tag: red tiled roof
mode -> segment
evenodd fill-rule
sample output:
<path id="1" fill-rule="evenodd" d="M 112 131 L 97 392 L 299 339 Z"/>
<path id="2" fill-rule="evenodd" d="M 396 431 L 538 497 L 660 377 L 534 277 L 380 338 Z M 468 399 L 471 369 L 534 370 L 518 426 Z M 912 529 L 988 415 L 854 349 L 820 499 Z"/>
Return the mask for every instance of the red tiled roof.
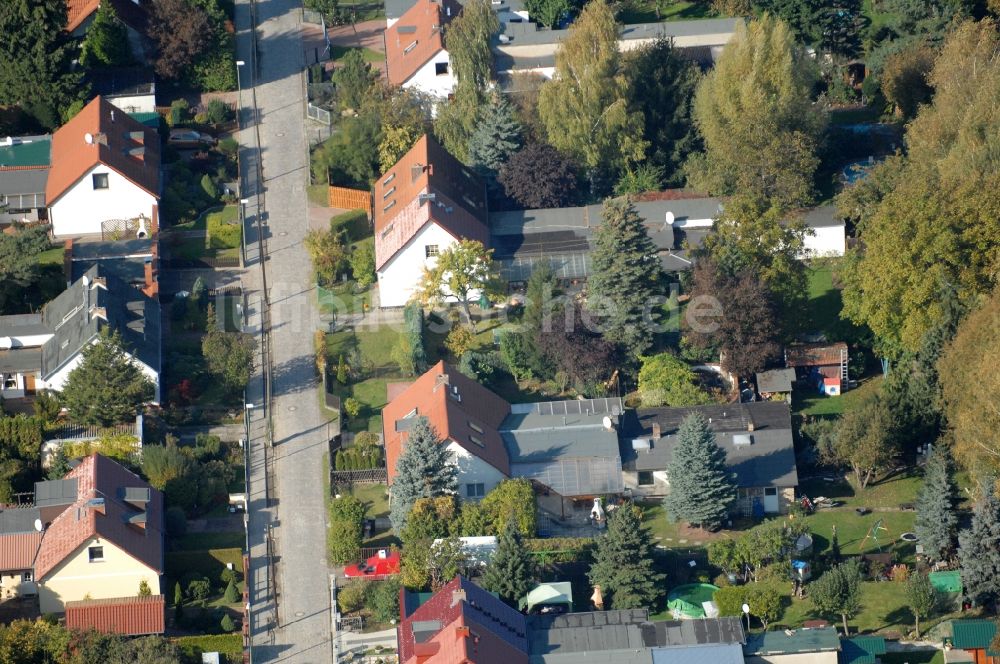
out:
<path id="1" fill-rule="evenodd" d="M 7 534 L 0 536 L 0 571 L 10 571 L 31 570 L 43 535 L 39 532 Z"/>
<path id="2" fill-rule="evenodd" d="M 785 351 L 785 362 L 787 367 L 806 367 L 828 365 L 840 365 L 842 361 L 842 353 L 847 351 L 847 344 L 843 342 L 838 342 L 833 344 L 823 343 L 805 344 L 787 347 Z"/>
<path id="3" fill-rule="evenodd" d="M 436 223 L 457 239 L 474 239 L 487 245 L 489 240 L 484 187 L 477 176 L 452 156 L 433 139 L 425 135 L 386 173 L 376 182 L 374 194 L 375 208 L 374 215 L 376 268 L 380 269 L 411 241 L 415 235 L 429 223 Z M 434 195 L 434 200 L 420 201 L 421 194 Z"/>
<path id="4" fill-rule="evenodd" d="M 456 577 L 410 615 L 403 615 L 397 630 L 400 660 L 406 664 L 418 663 L 423 664 L 526 664 L 528 660 L 527 626 L 525 617 L 467 579 Z M 422 623 L 424 629 L 434 621 L 440 626 L 433 635 L 420 637 L 414 634 L 414 623 Z"/>
<path id="5" fill-rule="evenodd" d="M 163 569 L 163 494 L 117 463 L 99 454 L 93 454 L 85 459 L 64 478 L 77 480 L 77 500 L 60 513 L 45 530 L 35 563 L 35 579 L 40 580 L 91 538 L 98 537 L 107 540 L 159 574 Z M 142 512 L 125 502 L 118 493 L 126 488 L 149 488 L 150 500 L 145 506 L 146 518 L 144 528 L 128 520 Z M 95 498 L 104 498 L 104 513 L 86 503 Z"/>
<path id="6" fill-rule="evenodd" d="M 100 97 L 95 97 L 85 108 L 53 134 L 51 152 L 52 163 L 46 186 L 46 201 L 50 206 L 96 165 L 104 164 L 155 197 L 159 197 L 160 145 L 158 134 L 152 129 L 141 124 Z M 86 139 L 88 133 L 93 138 L 90 144 Z M 141 156 L 129 154 L 141 150 Z"/>
<path id="7" fill-rule="evenodd" d="M 452 0 L 418 0 L 415 4 L 408 10 L 390 27 L 384 33 L 386 52 L 388 78 L 393 85 L 402 85 L 408 80 L 437 53 L 444 49 L 443 27 L 461 12 L 461 6 Z"/>
<path id="8" fill-rule="evenodd" d="M 503 473 L 509 476 L 509 458 L 498 428 L 510 410 L 509 404 L 503 399 L 442 361 L 420 377 L 383 409 L 383 430 L 387 461 L 388 477 L 390 484 L 396 473 L 396 464 L 402 452 L 406 437 L 406 431 L 396 431 L 396 422 L 416 409 L 416 416 L 425 416 L 443 441 L 453 441 L 473 455 L 482 459 Z M 473 437 L 484 444 L 473 443 Z"/>
<path id="9" fill-rule="evenodd" d="M 129 0 L 109 0 L 110 3 L 119 19 L 127 25 L 140 32 L 145 32 L 147 16 L 145 10 L 138 4 Z M 66 31 L 71 33 L 83 24 L 100 6 L 102 0 L 67 0 L 67 20 Z"/>
<path id="10" fill-rule="evenodd" d="M 163 595 L 154 595 L 65 602 L 66 627 L 72 630 L 86 630 L 93 629 L 101 632 L 133 636 L 155 634 L 162 634 L 165 630 L 165 600 Z"/>

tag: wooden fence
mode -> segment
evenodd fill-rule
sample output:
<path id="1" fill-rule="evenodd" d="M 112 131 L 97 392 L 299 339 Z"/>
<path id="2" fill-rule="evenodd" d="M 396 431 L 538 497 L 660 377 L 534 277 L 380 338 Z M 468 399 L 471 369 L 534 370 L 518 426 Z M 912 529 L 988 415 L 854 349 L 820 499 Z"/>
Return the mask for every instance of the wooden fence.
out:
<path id="1" fill-rule="evenodd" d="M 330 207 L 350 210 L 357 209 L 364 210 L 370 219 L 372 216 L 372 204 L 371 193 L 366 190 L 360 190 L 334 186 L 330 185 L 328 197 Z"/>
<path id="2" fill-rule="evenodd" d="M 383 484 L 387 483 L 387 468 L 376 468 L 374 469 L 331 471 L 330 476 L 331 487 L 342 486 L 350 486 L 354 484 L 364 485 L 371 484 Z"/>

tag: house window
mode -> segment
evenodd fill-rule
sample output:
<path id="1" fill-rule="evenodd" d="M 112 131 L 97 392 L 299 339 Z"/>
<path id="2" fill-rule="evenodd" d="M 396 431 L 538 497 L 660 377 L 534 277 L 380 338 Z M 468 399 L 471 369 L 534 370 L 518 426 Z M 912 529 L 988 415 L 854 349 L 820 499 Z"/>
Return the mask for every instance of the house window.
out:
<path id="1" fill-rule="evenodd" d="M 448 75 L 448 62 L 440 62 L 435 64 L 435 74 L 438 76 Z"/>
<path id="2" fill-rule="evenodd" d="M 439 256 L 439 245 L 425 245 L 425 255 L 427 258 Z"/>
<path id="3" fill-rule="evenodd" d="M 484 443 L 481 439 L 474 435 L 470 435 L 469 438 L 472 443 L 476 445 L 481 447 L 485 447 Z"/>
<path id="4" fill-rule="evenodd" d="M 777 488 L 775 487 L 765 487 L 764 491 L 764 495 L 767 496 L 776 496 L 777 494 Z"/>
<path id="5" fill-rule="evenodd" d="M 92 175 L 93 189 L 97 190 L 100 189 L 109 189 L 109 178 L 108 174 L 104 173 L 96 173 Z"/>
<path id="6" fill-rule="evenodd" d="M 481 434 L 485 431 L 479 426 L 471 421 L 468 421 L 468 426 L 474 431 Z"/>
<path id="7" fill-rule="evenodd" d="M 485 496 L 485 487 L 483 483 L 474 483 L 470 484 L 466 484 L 466 498 L 477 498 Z"/>
<path id="8" fill-rule="evenodd" d="M 638 486 L 650 486 L 654 484 L 653 471 L 638 471 Z"/>
<path id="9" fill-rule="evenodd" d="M 16 375 L 11 374 L 6 376 L 3 383 L 4 389 L 18 389 L 18 383 Z"/>
<path id="10" fill-rule="evenodd" d="M 32 582 L 33 578 L 32 572 L 30 571 L 25 571 L 22 575 L 22 582 Z"/>
<path id="11" fill-rule="evenodd" d="M 103 550 L 103 546 L 92 546 L 88 548 L 88 552 L 89 562 L 100 562 L 104 560 Z"/>

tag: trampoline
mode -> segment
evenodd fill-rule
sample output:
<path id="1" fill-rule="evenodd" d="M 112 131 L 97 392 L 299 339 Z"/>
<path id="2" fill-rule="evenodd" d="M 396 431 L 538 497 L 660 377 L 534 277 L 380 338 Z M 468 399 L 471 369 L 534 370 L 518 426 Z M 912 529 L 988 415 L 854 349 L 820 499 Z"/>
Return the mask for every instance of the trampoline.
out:
<path id="1" fill-rule="evenodd" d="M 704 603 L 713 601 L 714 594 L 719 588 L 711 584 L 703 583 L 687 584 L 676 587 L 669 592 L 667 599 L 668 607 L 676 618 L 705 618 L 706 614 Z"/>

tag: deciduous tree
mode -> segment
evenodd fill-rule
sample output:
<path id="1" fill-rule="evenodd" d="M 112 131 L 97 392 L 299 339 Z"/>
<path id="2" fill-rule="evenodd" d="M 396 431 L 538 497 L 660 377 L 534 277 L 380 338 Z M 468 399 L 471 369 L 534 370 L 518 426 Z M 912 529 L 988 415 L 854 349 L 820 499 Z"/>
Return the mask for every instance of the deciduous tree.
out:
<path id="1" fill-rule="evenodd" d="M 927 43 L 916 42 L 886 58 L 881 75 L 881 89 L 887 100 L 895 106 L 897 115 L 905 119 L 911 119 L 916 115 L 919 105 L 929 101 L 933 92 L 927 80 L 934 64 L 936 53 Z"/>
<path id="2" fill-rule="evenodd" d="M 722 524 L 728 513 L 729 508 L 736 499 L 737 490 L 734 474 L 727 468 L 725 451 L 716 443 L 715 436 L 708 422 L 700 413 L 695 412 L 684 418 L 678 430 L 667 472 L 671 491 L 664 500 L 665 511 L 670 519 L 708 528 L 714 528 Z"/>
<path id="3" fill-rule="evenodd" d="M 391 487 L 391 502 L 390 517 L 394 532 L 401 533 L 405 525 L 410 510 L 418 498 L 431 498 L 453 492 L 457 489 L 456 468 L 451 462 L 449 453 L 425 416 L 418 416 L 413 421 L 407 435 L 403 451 L 397 462 L 396 474 Z"/>
<path id="4" fill-rule="evenodd" d="M 153 384 L 127 352 L 119 332 L 104 328 L 95 343 L 85 345 L 82 350 L 82 359 L 79 365 L 70 372 L 63 388 L 61 398 L 73 421 L 83 424 L 108 426 L 131 421 L 139 411 L 143 404 L 152 399 L 154 392 Z"/>
<path id="5" fill-rule="evenodd" d="M 621 345 L 636 358 L 647 351 L 651 345 L 654 331 L 661 317 L 660 307 L 664 301 L 660 294 L 662 270 L 655 246 L 649 236 L 643 221 L 630 201 L 623 197 L 605 200 L 601 222 L 594 234 L 594 246 L 591 254 L 593 270 L 588 283 L 588 309 L 600 312 L 604 338 Z"/>
<path id="6" fill-rule="evenodd" d="M 983 495 L 974 506 L 971 526 L 959 535 L 959 547 L 958 552 L 965 597 L 977 604 L 995 601 L 1000 595 L 1000 500 L 996 497 L 993 482 L 984 483 Z"/>
<path id="7" fill-rule="evenodd" d="M 647 146 L 642 137 L 642 115 L 629 109 L 627 94 L 627 81 L 620 69 L 618 46 L 618 30 L 611 7 L 605 0 L 591 0 L 584 8 L 556 52 L 556 76 L 540 90 L 538 109 L 550 144 L 569 155 L 588 170 L 593 190 L 597 179 L 608 171 L 614 172 L 643 160 Z"/>
<path id="8" fill-rule="evenodd" d="M 509 606 L 518 607 L 518 601 L 530 591 L 533 585 L 534 565 L 530 555 L 523 546 L 516 523 L 511 520 L 501 532 L 497 548 L 487 566 L 482 578 L 482 588 L 497 593 Z"/>
<path id="9" fill-rule="evenodd" d="M 849 466 L 852 470 L 859 485 L 863 490 L 881 472 L 887 470 L 898 454 L 898 448 L 894 417 L 879 392 L 869 392 L 841 417 L 838 428 L 836 440 L 833 450 L 840 462 Z"/>
<path id="10" fill-rule="evenodd" d="M 817 148 L 826 123 L 826 110 L 810 97 L 817 74 L 815 64 L 796 42 L 787 24 L 769 14 L 746 25 L 738 24 L 736 33 L 714 67 L 699 84 L 695 98 L 694 117 L 705 143 L 705 154 L 694 154 L 688 163 L 690 181 L 696 188 L 720 195 L 741 193 L 785 209 L 808 204 L 813 198 L 813 178 L 818 165 Z"/>
<path id="11" fill-rule="evenodd" d="M 672 354 L 667 352 L 642 358 L 642 365 L 639 372 L 639 392 L 644 407 L 668 406 L 672 407 L 697 405 L 710 402 L 712 398 L 698 386 L 695 373 L 687 364 Z"/>
<path id="12" fill-rule="evenodd" d="M 907 604 L 915 620 L 916 639 L 920 640 L 920 619 L 929 617 L 934 611 L 938 603 L 938 595 L 927 574 L 916 571 L 906 580 L 905 589 Z"/>
<path id="13" fill-rule="evenodd" d="M 45 226 L 38 226 L 11 233 L 0 234 L 0 313 L 5 314 L 21 313 L 20 309 L 25 305 L 25 294 L 39 278 L 41 271 L 38 264 L 38 256 L 51 247 Z"/>
<path id="14" fill-rule="evenodd" d="M 665 576 L 655 570 L 649 532 L 642 525 L 637 508 L 631 503 L 625 503 L 608 514 L 606 533 L 597 538 L 593 562 L 588 573 L 590 583 L 601 588 L 605 603 L 616 609 L 652 607 L 662 595 L 662 586 Z"/>
<path id="15" fill-rule="evenodd" d="M 914 531 L 923 547 L 925 555 L 936 561 L 946 559 L 954 549 L 958 520 L 955 510 L 956 488 L 952 475 L 951 458 L 946 446 L 943 442 L 934 445 L 924 469 L 924 481 L 919 490 L 916 499 L 916 517 L 914 523 Z"/>
<path id="16" fill-rule="evenodd" d="M 320 285 L 329 287 L 336 283 L 339 270 L 341 269 L 347 256 L 347 251 L 343 240 L 342 233 L 332 228 L 324 231 L 314 229 L 307 232 L 303 242 L 310 257 Z"/>
<path id="17" fill-rule="evenodd" d="M 209 372 L 217 378 L 230 393 L 235 393 L 245 388 L 253 374 L 255 363 L 256 341 L 252 335 L 239 331 L 227 332 L 217 320 L 213 306 L 209 304 L 207 316 L 206 333 L 202 340 L 202 353 L 206 360 Z"/>
<path id="18" fill-rule="evenodd" d="M 439 304 L 454 298 L 458 303 L 467 322 L 474 326 L 470 307 L 471 303 L 485 297 L 495 296 L 499 291 L 499 285 L 492 261 L 492 250 L 484 247 L 482 243 L 476 240 L 463 239 L 450 245 L 440 252 L 434 265 L 425 268 L 418 287 L 418 297 L 424 304 Z"/>
<path id="19" fill-rule="evenodd" d="M 849 634 L 848 619 L 856 615 L 861 610 L 861 596 L 863 575 L 858 560 L 854 558 L 831 568 L 809 585 L 808 592 L 815 606 L 822 613 L 842 616 L 845 637 Z"/>
<path id="20" fill-rule="evenodd" d="M 149 33 L 157 48 L 155 67 L 157 74 L 169 79 L 178 79 L 211 45 L 212 27 L 208 14 L 202 7 L 188 0 L 153 0 L 149 8 Z"/>
<path id="21" fill-rule="evenodd" d="M 491 522 L 493 533 L 503 533 L 513 523 L 519 536 L 534 537 L 537 517 L 535 495 L 530 481 L 523 478 L 516 478 L 502 481 L 487 494 L 480 504 Z"/>
<path id="22" fill-rule="evenodd" d="M 525 208 L 542 208 L 563 207 L 575 201 L 577 183 L 574 165 L 554 148 L 544 143 L 528 143 L 512 155 L 499 171 L 498 180 L 503 187 L 506 195 Z"/>

